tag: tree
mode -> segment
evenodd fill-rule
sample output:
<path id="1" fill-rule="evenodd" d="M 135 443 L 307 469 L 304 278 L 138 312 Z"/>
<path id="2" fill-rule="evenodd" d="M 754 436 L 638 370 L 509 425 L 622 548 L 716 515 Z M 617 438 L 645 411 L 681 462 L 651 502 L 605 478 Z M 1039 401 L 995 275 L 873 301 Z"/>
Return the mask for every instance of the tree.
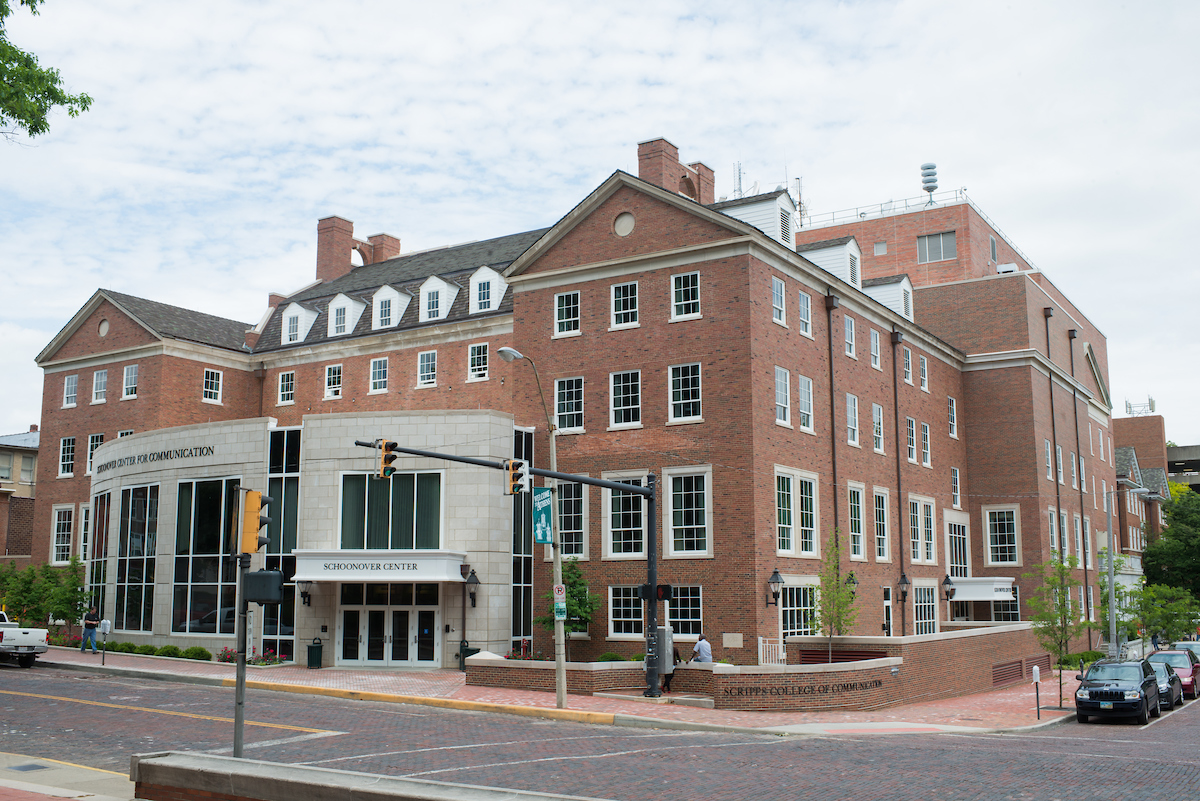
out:
<path id="1" fill-rule="evenodd" d="M 1114 589 L 1118 638 L 1118 642 L 1136 638 L 1137 625 L 1133 613 L 1135 605 L 1131 596 L 1131 587 L 1117 580 Z M 1107 563 L 1107 548 L 1100 548 L 1099 555 L 1101 569 L 1097 572 L 1100 588 L 1100 630 L 1106 639 L 1110 631 L 1109 618 Z M 1115 559 L 1113 567 L 1114 576 L 1119 575 L 1125 563 L 1124 558 L 1118 555 Z"/>
<path id="2" fill-rule="evenodd" d="M 85 568 L 77 556 L 72 556 L 67 566 L 57 572 L 57 583 L 51 590 L 49 598 L 49 616 L 55 620 L 65 620 L 68 637 L 73 634 L 73 627 L 88 609 L 89 598 L 84 585 Z"/>
<path id="3" fill-rule="evenodd" d="M 8 611 L 9 617 L 29 626 L 41 626 L 47 621 L 49 614 L 49 598 L 51 589 L 38 567 L 30 566 L 22 570 L 15 570 L 9 574 L 2 600 Z M 53 568 L 47 568 L 54 579 Z"/>
<path id="4" fill-rule="evenodd" d="M 1088 623 L 1083 620 L 1079 603 L 1073 599 L 1072 589 L 1082 583 L 1072 575 L 1078 566 L 1078 558 L 1072 555 L 1065 562 L 1054 557 L 1047 563 L 1035 565 L 1032 571 L 1023 575 L 1025 579 L 1039 580 L 1039 584 L 1027 602 L 1031 612 L 1030 621 L 1039 644 L 1053 655 L 1056 663 L 1062 663 L 1070 652 L 1070 643 L 1087 629 Z M 1058 708 L 1062 708 L 1063 676 L 1059 669 L 1059 699 Z"/>
<path id="5" fill-rule="evenodd" d="M 49 131 L 48 115 L 54 107 L 63 106 L 72 118 L 91 107 L 92 99 L 86 94 L 70 95 L 64 89 L 58 70 L 40 67 L 35 56 L 16 47 L 8 39 L 5 23 L 13 11 L 12 0 L 0 0 L 0 135 L 12 139 L 17 130 L 23 130 L 30 138 Z M 18 5 L 27 7 L 33 15 L 38 15 L 38 6 L 45 0 L 17 0 Z"/>
<path id="6" fill-rule="evenodd" d="M 1148 581 L 1154 584 L 1163 584 L 1188 590 L 1195 597 L 1200 597 L 1200 495 L 1187 488 L 1176 492 L 1181 485 L 1171 484 L 1172 500 L 1166 504 L 1167 527 L 1154 541 L 1147 544 L 1143 554 L 1143 569 Z"/>
<path id="7" fill-rule="evenodd" d="M 828 661 L 832 663 L 832 640 L 835 634 L 843 635 L 852 630 L 858 613 L 855 604 L 856 598 L 854 585 L 843 581 L 840 570 L 840 529 L 834 528 L 828 541 L 829 545 L 820 570 L 818 595 L 816 600 L 815 621 L 817 626 L 828 638 Z"/>
<path id="8" fill-rule="evenodd" d="M 1193 620 L 1200 614 L 1200 610 L 1194 597 L 1186 590 L 1165 585 L 1145 585 L 1136 592 L 1136 604 L 1143 627 L 1144 635 L 1148 637 L 1157 634 L 1165 641 L 1172 642 L 1183 639 L 1193 631 L 1195 626 Z"/>
<path id="9" fill-rule="evenodd" d="M 566 619 L 564 623 L 564 630 L 567 635 L 573 632 L 586 632 L 595 614 L 601 606 L 601 596 L 589 592 L 587 583 L 576 558 L 569 558 L 563 561 L 562 568 L 563 583 L 566 589 Z M 555 623 L 553 596 L 552 592 L 542 596 L 550 601 L 549 611 L 547 615 L 535 617 L 534 622 L 553 632 Z M 570 661 L 570 639 L 568 635 L 566 643 L 567 651 L 567 660 Z"/>

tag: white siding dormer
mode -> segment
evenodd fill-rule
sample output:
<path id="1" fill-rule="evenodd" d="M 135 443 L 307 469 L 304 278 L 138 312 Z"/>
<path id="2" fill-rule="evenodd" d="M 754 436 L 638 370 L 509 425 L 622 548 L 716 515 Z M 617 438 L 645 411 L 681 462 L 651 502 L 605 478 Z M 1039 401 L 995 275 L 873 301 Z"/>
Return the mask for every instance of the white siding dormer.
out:
<path id="1" fill-rule="evenodd" d="M 344 294 L 339 293 L 328 305 L 327 337 L 345 336 L 353 332 L 366 306 L 362 301 L 355 300 Z"/>
<path id="2" fill-rule="evenodd" d="M 801 250 L 801 254 L 811 262 L 849 284 L 862 290 L 861 273 L 861 251 L 855 238 L 851 237 L 846 240 L 833 240 L 827 246 Z"/>
<path id="3" fill-rule="evenodd" d="M 419 323 L 435 322 L 446 318 L 460 289 L 458 285 L 446 281 L 436 276 L 431 276 L 421 285 L 419 303 Z"/>
<path id="4" fill-rule="evenodd" d="M 406 311 L 413 296 L 407 292 L 399 291 L 388 285 L 384 285 L 377 290 L 372 297 L 372 330 L 376 330 L 396 327 L 399 323 Z"/>
<path id="5" fill-rule="evenodd" d="M 281 345 L 295 344 L 304 341 L 318 316 L 318 312 L 293 302 L 284 309 L 281 316 Z"/>
<path id="6" fill-rule="evenodd" d="M 767 194 L 748 199 L 747 202 L 731 202 L 727 204 L 717 204 L 717 209 L 723 213 L 754 226 L 768 236 L 789 248 L 794 248 L 793 225 L 796 207 L 790 195 L 785 191 L 778 191 L 775 195 Z"/>
<path id="7" fill-rule="evenodd" d="M 482 266 L 470 277 L 469 292 L 469 314 L 494 311 L 498 308 L 507 288 L 507 284 L 498 272 L 486 266 Z"/>
<path id="8" fill-rule="evenodd" d="M 907 275 L 901 275 L 871 280 L 863 287 L 863 292 L 908 320 L 913 321 L 913 287 Z"/>

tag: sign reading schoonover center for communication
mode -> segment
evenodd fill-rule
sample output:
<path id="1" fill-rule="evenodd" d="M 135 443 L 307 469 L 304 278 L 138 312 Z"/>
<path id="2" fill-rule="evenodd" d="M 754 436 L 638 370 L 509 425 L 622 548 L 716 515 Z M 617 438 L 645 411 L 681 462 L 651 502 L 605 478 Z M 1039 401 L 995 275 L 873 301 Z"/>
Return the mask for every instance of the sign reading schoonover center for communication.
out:
<path id="1" fill-rule="evenodd" d="M 551 488 L 543 487 L 534 487 L 533 492 L 533 520 L 534 542 L 540 544 L 552 544 L 551 510 L 553 502 Z"/>
<path id="2" fill-rule="evenodd" d="M 93 472 L 99 474 L 112 469 L 135 465 L 151 464 L 180 459 L 187 459 L 212 456 L 215 452 L 215 446 L 209 445 L 200 445 L 187 447 L 172 448 L 136 454 L 109 461 L 95 466 Z"/>

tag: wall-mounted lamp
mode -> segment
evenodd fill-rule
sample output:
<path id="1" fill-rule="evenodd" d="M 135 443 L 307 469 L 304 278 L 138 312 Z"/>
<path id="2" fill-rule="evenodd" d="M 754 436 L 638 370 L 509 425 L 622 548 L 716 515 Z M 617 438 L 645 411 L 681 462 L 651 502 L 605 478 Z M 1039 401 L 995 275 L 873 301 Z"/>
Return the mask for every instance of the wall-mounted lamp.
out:
<path id="1" fill-rule="evenodd" d="M 911 583 L 905 573 L 902 572 L 898 586 L 901 601 L 906 601 L 907 599 Z"/>
<path id="2" fill-rule="evenodd" d="M 466 579 L 466 583 L 472 608 L 476 608 L 477 598 L 476 593 L 478 587 L 481 583 L 476 574 L 476 570 L 472 569 Z"/>
<path id="3" fill-rule="evenodd" d="M 945 598 L 947 601 L 951 601 L 956 593 L 956 589 L 951 579 L 947 573 L 941 585 L 944 592 Z"/>
<path id="4" fill-rule="evenodd" d="M 784 581 L 776 568 L 767 582 L 769 594 L 769 599 L 765 605 L 769 606 L 773 605 L 778 606 L 778 602 Z"/>
<path id="5" fill-rule="evenodd" d="M 311 606 L 311 600 L 310 591 L 312 582 L 308 581 L 297 581 L 296 586 L 300 593 L 303 606 Z"/>
<path id="6" fill-rule="evenodd" d="M 857 588 L 859 584 L 854 572 L 850 572 L 846 578 L 845 583 L 850 589 L 852 596 L 856 595 Z"/>

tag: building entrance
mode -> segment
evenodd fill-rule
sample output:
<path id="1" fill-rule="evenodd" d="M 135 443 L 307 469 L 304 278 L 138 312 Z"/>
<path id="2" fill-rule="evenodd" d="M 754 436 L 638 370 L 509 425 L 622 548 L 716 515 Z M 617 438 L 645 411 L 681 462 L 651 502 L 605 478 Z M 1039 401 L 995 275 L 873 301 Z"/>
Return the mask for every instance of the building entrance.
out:
<path id="1" fill-rule="evenodd" d="M 409 584 L 369 584 L 350 583 L 341 585 L 336 638 L 336 664 L 343 666 L 367 665 L 440 667 L 441 640 L 440 633 L 439 585 L 435 583 Z"/>

